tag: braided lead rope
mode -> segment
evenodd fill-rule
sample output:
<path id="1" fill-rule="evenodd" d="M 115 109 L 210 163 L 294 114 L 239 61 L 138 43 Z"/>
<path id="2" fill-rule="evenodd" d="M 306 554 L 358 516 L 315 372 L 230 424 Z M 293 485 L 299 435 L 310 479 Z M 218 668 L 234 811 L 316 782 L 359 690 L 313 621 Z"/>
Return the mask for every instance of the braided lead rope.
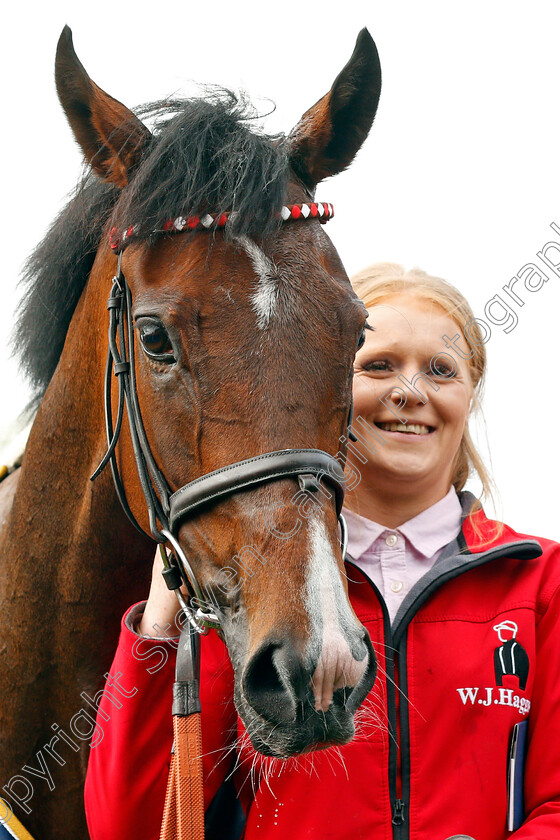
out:
<path id="1" fill-rule="evenodd" d="M 173 688 L 173 731 L 174 739 L 160 836 L 160 840 L 204 840 L 204 809 L 202 743 L 199 688 L 200 684 L 200 636 L 186 621 L 182 627 L 177 652 L 175 682 Z"/>
<path id="2" fill-rule="evenodd" d="M 204 809 L 201 730 L 200 723 L 200 712 L 187 717 L 173 716 L 174 750 L 172 755 L 160 834 L 160 840 L 204 840 Z"/>
<path id="3" fill-rule="evenodd" d="M 206 214 L 202 216 L 193 216 L 187 217 L 181 216 L 165 221 L 160 232 L 165 232 L 169 233 L 209 229 L 213 227 L 219 229 L 224 228 L 229 220 L 233 217 L 233 213 L 226 212 L 218 215 Z M 280 216 L 283 222 L 294 220 L 305 220 L 309 218 L 316 218 L 325 223 L 334 216 L 334 209 L 332 203 L 312 202 L 283 206 L 280 212 Z M 136 233 L 138 228 L 135 224 L 128 227 L 123 231 L 117 228 L 112 228 L 109 235 L 109 243 L 113 251 L 122 251 L 132 236 Z"/>

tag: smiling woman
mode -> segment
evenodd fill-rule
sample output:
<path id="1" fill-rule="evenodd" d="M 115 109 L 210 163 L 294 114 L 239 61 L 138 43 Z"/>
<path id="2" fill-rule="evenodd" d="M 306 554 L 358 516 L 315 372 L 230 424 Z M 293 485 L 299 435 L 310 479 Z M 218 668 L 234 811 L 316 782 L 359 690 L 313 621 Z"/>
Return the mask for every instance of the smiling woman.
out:
<path id="1" fill-rule="evenodd" d="M 379 264 L 363 271 L 353 278 L 353 285 L 368 309 L 370 330 L 366 330 L 366 340 L 357 354 L 354 367 L 354 411 L 382 430 L 381 442 L 362 473 L 360 493 L 349 494 L 346 504 L 352 508 L 367 498 L 371 514 L 392 518 L 402 516 L 409 518 L 434 503 L 453 485 L 457 492 L 462 491 L 472 470 L 477 473 L 485 493 L 491 498 L 491 480 L 470 436 L 467 418 L 479 407 L 486 366 L 484 338 L 466 299 L 446 281 L 416 269 L 407 272 L 397 264 Z M 406 511 L 400 507 L 407 495 L 410 501 Z M 395 490 L 399 499 L 397 514 L 393 503 Z M 449 336 L 453 336 L 454 342 L 449 350 Z M 357 461 L 350 451 L 350 463 Z"/>

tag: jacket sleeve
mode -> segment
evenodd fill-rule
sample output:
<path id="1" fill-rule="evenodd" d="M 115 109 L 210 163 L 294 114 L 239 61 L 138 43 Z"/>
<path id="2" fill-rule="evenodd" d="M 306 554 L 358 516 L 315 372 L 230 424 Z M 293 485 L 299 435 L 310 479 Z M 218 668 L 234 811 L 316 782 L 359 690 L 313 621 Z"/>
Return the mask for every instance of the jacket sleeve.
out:
<path id="1" fill-rule="evenodd" d="M 159 840 L 172 743 L 172 723 L 171 710 L 177 640 L 139 637 L 127 624 L 128 612 L 123 619 L 118 647 L 98 704 L 97 728 L 92 741 L 85 788 L 85 809 L 91 840 Z M 234 727 L 236 718 L 232 700 L 233 676 L 225 646 L 212 630 L 202 641 L 201 658 L 201 678 L 202 730 L 205 788 L 205 807 L 209 804 L 230 768 L 228 761 L 219 759 L 228 752 L 228 735 Z"/>
<path id="2" fill-rule="evenodd" d="M 511 840 L 557 840 L 560 836 L 560 587 L 557 587 L 544 614 L 538 623 L 536 634 L 536 674 L 529 720 L 529 742 L 526 761 L 524 793 L 526 818 L 521 827 L 510 835 Z M 560 563 L 560 547 L 557 558 Z"/>

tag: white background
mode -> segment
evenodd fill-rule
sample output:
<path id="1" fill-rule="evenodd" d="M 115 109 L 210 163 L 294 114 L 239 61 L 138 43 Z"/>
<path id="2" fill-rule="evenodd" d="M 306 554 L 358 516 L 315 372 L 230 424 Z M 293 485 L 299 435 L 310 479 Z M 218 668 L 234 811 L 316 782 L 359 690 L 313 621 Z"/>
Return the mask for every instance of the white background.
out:
<path id="1" fill-rule="evenodd" d="M 190 2 L 170 3 L 36 3 L 11 4 L 9 21 L 5 19 L 0 55 L 3 82 L 2 179 L 3 285 L 0 330 L 6 343 L 13 321 L 17 278 L 25 257 L 41 237 L 80 174 L 81 159 L 56 98 L 53 75 L 55 45 L 64 23 L 71 25 L 77 52 L 93 80 L 130 107 L 174 92 L 193 93 L 191 80 L 247 88 L 263 112 L 269 110 L 268 97 L 278 105 L 265 124 L 268 131 L 288 131 L 303 112 L 326 91 L 351 54 L 357 32 L 366 25 L 378 44 L 384 79 L 380 108 L 370 137 L 350 170 L 319 187 L 318 198 L 335 203 L 336 217 L 327 228 L 350 274 L 374 261 L 389 260 L 419 266 L 452 282 L 468 296 L 477 316 L 484 317 L 484 306 L 552 236 L 550 222 L 560 223 L 560 103 L 559 5 L 552 0 L 531 2 L 474 0 L 467 4 L 432 0 L 337 3 Z M 518 529 L 560 539 L 560 517 L 556 509 L 558 461 L 558 374 L 557 345 L 560 281 L 555 275 L 535 294 L 516 286 L 526 305 L 514 308 L 520 321 L 509 335 L 496 325 L 487 346 L 491 365 L 485 402 L 486 424 L 476 428 L 499 489 L 498 513 Z M 2 364 L 2 437 L 26 401 L 25 389 L 5 349 Z"/>

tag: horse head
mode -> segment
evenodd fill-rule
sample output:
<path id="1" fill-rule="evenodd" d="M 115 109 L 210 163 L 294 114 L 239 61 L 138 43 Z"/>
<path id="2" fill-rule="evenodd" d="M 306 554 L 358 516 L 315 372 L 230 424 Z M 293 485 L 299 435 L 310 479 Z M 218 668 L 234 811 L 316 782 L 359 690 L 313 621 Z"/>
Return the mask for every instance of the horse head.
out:
<path id="1" fill-rule="evenodd" d="M 55 74 L 59 96 L 76 139 L 111 198 L 112 243 L 130 291 L 134 386 L 150 457 L 171 495 L 195 480 L 264 454 L 295 450 L 321 450 L 343 465 L 351 402 L 352 362 L 362 337 L 367 313 L 351 289 L 346 273 L 321 224 L 331 209 L 314 202 L 315 185 L 350 165 L 374 119 L 381 87 L 378 54 L 367 30 L 361 31 L 352 56 L 324 97 L 308 110 L 287 137 L 269 137 L 250 128 L 246 104 L 227 92 L 163 106 L 154 130 L 92 82 L 75 53 L 67 27 L 59 42 Z M 352 739 L 354 713 L 373 685 L 376 668 L 371 641 L 349 604 L 338 530 L 336 480 L 320 480 L 316 469 L 312 475 L 280 474 L 274 480 L 239 486 L 218 498 L 211 497 L 176 518 L 175 535 L 196 576 L 200 590 L 218 613 L 235 673 L 235 703 L 255 747 L 265 754 L 283 757 Z M 130 510 L 145 531 L 153 530 L 138 477 L 132 434 L 123 426 L 116 455 Z M 94 306 L 104 307 L 111 277 L 117 273 L 117 257 L 104 238 L 99 247 L 88 285 Z M 155 487 L 156 504 L 165 507 Z M 107 347 L 99 336 L 100 355 Z"/>

